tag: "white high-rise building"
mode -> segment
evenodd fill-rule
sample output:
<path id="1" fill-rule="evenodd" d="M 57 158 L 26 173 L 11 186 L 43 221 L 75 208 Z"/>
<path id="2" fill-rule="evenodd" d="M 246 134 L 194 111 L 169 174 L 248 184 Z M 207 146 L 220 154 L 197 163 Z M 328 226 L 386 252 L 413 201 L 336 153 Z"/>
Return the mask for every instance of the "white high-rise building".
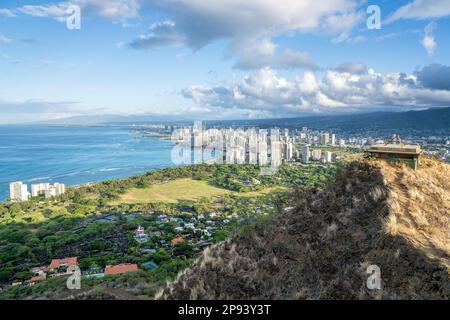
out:
<path id="1" fill-rule="evenodd" d="M 203 161 L 210 164 L 213 163 L 219 163 L 219 164 L 223 163 L 224 147 L 223 134 L 220 130 L 214 129 L 210 129 L 205 131 L 203 135 L 205 143 L 205 147 L 202 150 Z"/>
<path id="2" fill-rule="evenodd" d="M 328 151 L 325 152 L 325 156 L 324 158 L 326 163 L 331 163 L 332 161 L 332 152 Z"/>
<path id="3" fill-rule="evenodd" d="M 236 137 L 236 163 L 239 164 L 245 164 L 246 160 L 246 136 L 245 132 L 241 131 L 240 131 Z"/>
<path id="4" fill-rule="evenodd" d="M 10 183 L 10 199 L 13 201 L 21 202 L 23 201 L 27 201 L 29 198 L 29 193 L 27 189 L 27 185 L 22 183 L 23 182 L 20 181 L 16 182 Z"/>
<path id="5" fill-rule="evenodd" d="M 248 164 L 257 164 L 257 147 L 258 145 L 256 137 L 252 136 L 249 137 L 248 148 Z"/>
<path id="6" fill-rule="evenodd" d="M 61 195 L 65 193 L 66 189 L 65 185 L 60 183 L 54 183 L 52 187 L 56 189 L 56 193 L 57 195 Z"/>
<path id="7" fill-rule="evenodd" d="M 50 188 L 44 191 L 45 198 L 50 198 L 56 196 L 57 194 L 56 188 L 52 187 L 50 187 Z"/>
<path id="8" fill-rule="evenodd" d="M 309 146 L 303 146 L 302 151 L 302 162 L 305 163 L 309 163 L 310 153 Z"/>
<path id="9" fill-rule="evenodd" d="M 274 166 L 280 166 L 282 161 L 281 146 L 281 145 L 280 141 L 272 141 L 271 144 L 271 165 Z"/>
<path id="10" fill-rule="evenodd" d="M 225 159 L 226 164 L 235 164 L 236 156 L 236 148 L 231 144 L 227 144 L 226 148 Z"/>
<path id="11" fill-rule="evenodd" d="M 192 146 L 195 148 L 202 148 L 203 144 L 203 128 L 201 123 L 195 123 L 193 127 L 192 136 Z"/>
<path id="12" fill-rule="evenodd" d="M 289 161 L 292 160 L 293 156 L 293 143 L 289 141 L 284 144 L 284 156 L 285 160 Z"/>
<path id="13" fill-rule="evenodd" d="M 47 189 L 44 192 L 45 198 L 50 198 L 56 196 L 61 195 L 65 193 L 65 186 L 64 184 L 56 183 L 52 185 Z"/>
<path id="14" fill-rule="evenodd" d="M 330 133 L 326 132 L 320 135 L 320 144 L 323 145 L 328 145 L 329 143 L 329 134 Z"/>
<path id="15" fill-rule="evenodd" d="M 236 147 L 235 150 L 236 163 L 239 164 L 245 164 L 246 162 L 246 157 L 245 148 L 240 146 L 238 147 Z"/>
<path id="16" fill-rule="evenodd" d="M 277 128 L 271 128 L 270 131 L 270 138 L 274 140 L 275 141 L 279 141 L 280 139 L 280 130 Z"/>
<path id="17" fill-rule="evenodd" d="M 267 143 L 267 130 L 263 129 L 261 129 L 260 131 L 259 129 L 258 138 L 258 142 L 263 142 Z"/>
<path id="18" fill-rule="evenodd" d="M 47 198 L 64 194 L 66 192 L 66 188 L 65 184 L 57 183 L 55 183 L 52 185 L 48 183 L 42 183 L 38 184 L 33 184 L 32 187 L 32 196 L 35 197 L 40 195 L 44 195 Z"/>
<path id="19" fill-rule="evenodd" d="M 331 136 L 331 144 L 333 147 L 336 143 L 336 137 L 334 133 L 332 133 Z"/>
<path id="20" fill-rule="evenodd" d="M 50 188 L 50 184 L 48 183 L 41 183 L 37 184 L 32 184 L 31 187 L 31 193 L 32 197 L 36 197 L 45 193 L 45 189 L 46 190 Z"/>
<path id="21" fill-rule="evenodd" d="M 257 149 L 258 155 L 258 164 L 262 166 L 267 165 L 268 163 L 267 144 L 266 142 L 258 142 L 258 151 Z"/>
<path id="22" fill-rule="evenodd" d="M 321 149 L 314 149 L 312 152 L 312 156 L 313 160 L 320 161 L 321 157 Z"/>
<path id="23" fill-rule="evenodd" d="M 190 128 L 178 128 L 172 132 L 171 138 L 172 142 L 177 143 L 179 143 L 187 146 L 188 145 L 190 146 L 192 142 L 192 136 Z"/>

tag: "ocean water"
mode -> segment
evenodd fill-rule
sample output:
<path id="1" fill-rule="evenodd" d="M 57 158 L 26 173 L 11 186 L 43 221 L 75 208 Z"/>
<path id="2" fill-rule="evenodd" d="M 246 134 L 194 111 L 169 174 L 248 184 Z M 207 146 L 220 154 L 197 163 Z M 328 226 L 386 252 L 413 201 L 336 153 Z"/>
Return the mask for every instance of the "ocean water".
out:
<path id="1" fill-rule="evenodd" d="M 131 127 L 98 126 L 94 127 L 80 126 L 0 126 L 0 203 L 9 197 L 9 182 L 20 181 L 27 183 L 30 192 L 32 183 L 51 182 L 60 182 L 70 186 L 93 182 L 98 182 L 114 178 L 123 178 L 157 169 L 165 168 L 173 165 L 171 158 L 172 142 L 154 138 L 145 138 L 133 132 Z"/>

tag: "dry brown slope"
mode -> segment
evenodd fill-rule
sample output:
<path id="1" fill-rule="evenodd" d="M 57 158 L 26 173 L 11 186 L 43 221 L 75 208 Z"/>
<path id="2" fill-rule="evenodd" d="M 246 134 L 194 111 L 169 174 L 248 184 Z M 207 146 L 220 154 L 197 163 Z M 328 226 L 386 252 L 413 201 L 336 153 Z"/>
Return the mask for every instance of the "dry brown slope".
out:
<path id="1" fill-rule="evenodd" d="M 423 169 L 416 171 L 403 167 L 396 167 L 380 163 L 364 161 L 351 163 L 344 173 L 340 174 L 335 182 L 318 194 L 309 194 L 295 210 L 278 216 L 269 223 L 257 225 L 252 231 L 235 237 L 231 240 L 206 250 L 197 262 L 157 297 L 163 299 L 399 299 L 450 299 L 449 265 L 450 173 L 449 165 L 428 161 Z M 370 290 L 366 288 L 367 266 L 377 264 L 381 268 L 382 290 Z"/>

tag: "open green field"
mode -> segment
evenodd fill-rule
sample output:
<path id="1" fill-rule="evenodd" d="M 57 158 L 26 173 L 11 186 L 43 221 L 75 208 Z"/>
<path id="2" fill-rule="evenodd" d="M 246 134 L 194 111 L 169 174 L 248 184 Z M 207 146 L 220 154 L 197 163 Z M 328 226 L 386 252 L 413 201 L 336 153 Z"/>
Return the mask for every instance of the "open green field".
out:
<path id="1" fill-rule="evenodd" d="M 277 186 L 273 187 L 269 187 L 256 191 L 243 192 L 238 194 L 238 195 L 242 196 L 251 197 L 255 197 L 267 194 L 274 192 L 280 191 L 284 191 L 288 189 L 287 187 L 281 186 Z"/>
<path id="2" fill-rule="evenodd" d="M 168 202 L 173 203 L 185 200 L 195 200 L 204 197 L 210 197 L 219 196 L 231 192 L 231 191 L 219 188 L 207 183 L 209 182 L 190 179 L 178 179 L 169 182 L 151 186 L 150 187 L 141 189 L 137 188 L 130 189 L 128 192 L 121 196 L 121 199 L 114 201 L 115 204 L 122 203 L 135 203 L 158 202 Z"/>

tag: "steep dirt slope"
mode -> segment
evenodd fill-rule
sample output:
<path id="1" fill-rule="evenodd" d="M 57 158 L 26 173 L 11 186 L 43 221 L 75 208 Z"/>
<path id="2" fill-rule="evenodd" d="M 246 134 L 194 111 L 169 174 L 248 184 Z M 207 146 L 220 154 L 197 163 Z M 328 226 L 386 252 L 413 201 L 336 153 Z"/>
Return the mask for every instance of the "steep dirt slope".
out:
<path id="1" fill-rule="evenodd" d="M 448 165 L 426 160 L 423 168 L 417 171 L 407 168 L 366 161 L 352 163 L 337 179 L 321 192 L 307 195 L 296 209 L 278 216 L 272 222 L 259 224 L 253 229 L 205 251 L 195 264 L 157 296 L 161 299 L 450 299 L 449 269 L 450 265 L 450 170 Z M 365 285 L 369 276 L 366 272 L 369 265 L 378 265 L 381 271 L 381 290 L 369 290 Z"/>

